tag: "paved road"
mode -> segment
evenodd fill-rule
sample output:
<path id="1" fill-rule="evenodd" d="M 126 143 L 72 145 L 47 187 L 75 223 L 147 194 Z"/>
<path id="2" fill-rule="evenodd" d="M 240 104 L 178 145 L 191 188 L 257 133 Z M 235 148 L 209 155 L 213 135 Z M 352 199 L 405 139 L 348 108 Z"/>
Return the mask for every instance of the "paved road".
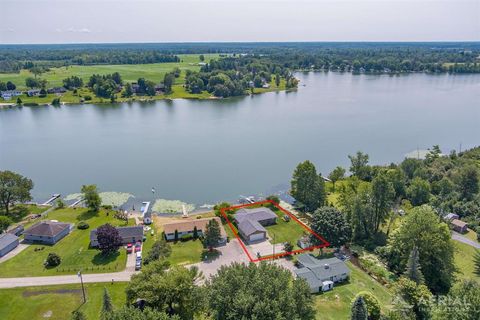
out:
<path id="1" fill-rule="evenodd" d="M 478 249 L 480 249 L 480 244 L 456 232 L 452 232 L 452 239 L 469 245 L 474 247 Z"/>
<path id="2" fill-rule="evenodd" d="M 65 284 L 80 283 L 80 278 L 76 275 L 63 275 L 61 276 L 31 277 L 9 278 L 0 278 L 0 288 L 9 288 L 20 287 L 37 286 L 54 285 Z M 85 283 L 108 282 L 114 281 L 117 282 L 122 282 L 129 281 L 134 272 L 128 271 L 122 271 L 124 272 L 96 274 L 83 274 L 83 280 Z"/>

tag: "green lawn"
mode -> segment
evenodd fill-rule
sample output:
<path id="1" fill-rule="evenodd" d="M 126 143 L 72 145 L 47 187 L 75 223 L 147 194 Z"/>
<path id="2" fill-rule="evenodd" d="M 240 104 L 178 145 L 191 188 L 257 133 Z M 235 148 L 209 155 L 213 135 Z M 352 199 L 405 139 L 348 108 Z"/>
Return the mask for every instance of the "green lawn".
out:
<path id="1" fill-rule="evenodd" d="M 86 315 L 88 320 L 94 320 L 99 319 L 99 315 L 101 308 L 104 286 L 108 289 L 110 295 L 113 303 L 116 308 L 120 308 L 125 302 L 125 290 L 127 283 L 96 283 L 85 285 L 87 301 L 84 305 L 80 284 L 18 288 L 0 290 L 0 301 L 8 301 L 8 303 L 0 303 L 0 319 L 5 320 L 30 320 L 43 319 L 47 318 L 52 320 L 61 319 L 69 319 L 72 311 L 79 309 Z"/>
<path id="2" fill-rule="evenodd" d="M 9 216 L 14 222 L 18 222 L 25 218 L 27 215 L 32 214 L 40 214 L 50 208 L 50 207 L 41 206 L 33 205 L 28 205 L 21 204 L 17 205 L 13 206 L 15 207 L 10 208 Z M 5 212 L 2 207 L 1 209 L 0 207 L 0 215 L 5 215 Z"/>
<path id="3" fill-rule="evenodd" d="M 468 232 L 464 235 L 471 240 L 477 242 L 478 244 L 477 234 L 476 232 L 470 229 L 468 229 Z"/>
<path id="4" fill-rule="evenodd" d="M 278 215 L 277 223 L 274 225 L 266 226 L 267 231 L 273 243 L 280 243 L 289 242 L 294 245 L 294 249 L 298 249 L 297 242 L 307 232 L 299 223 L 292 219 L 288 222 L 283 219 L 285 214 L 281 211 L 275 208 L 274 212 Z"/>
<path id="5" fill-rule="evenodd" d="M 183 242 L 179 240 L 177 243 L 171 242 L 170 243 L 172 249 L 172 253 L 168 260 L 172 265 L 176 265 L 191 264 L 196 263 L 202 261 L 202 254 L 204 249 L 201 241 L 197 239 L 198 240 L 191 240 Z"/>
<path id="6" fill-rule="evenodd" d="M 474 273 L 474 263 L 473 258 L 475 253 L 477 249 L 467 244 L 462 243 L 457 241 L 453 241 L 456 249 L 455 254 L 455 262 L 460 272 L 457 276 L 461 279 L 473 279 L 480 280 L 480 277 Z"/>
<path id="7" fill-rule="evenodd" d="M 179 55 L 181 61 L 177 63 L 162 63 L 144 64 L 122 65 L 99 65 L 83 66 L 75 65 L 57 68 L 53 68 L 37 77 L 48 80 L 48 87 L 63 86 L 62 80 L 74 75 L 83 79 L 84 83 L 88 82 L 90 75 L 97 74 L 103 75 L 118 72 L 121 74 L 123 80 L 129 82 L 136 82 L 140 77 L 157 82 L 163 81 L 164 75 L 177 67 L 183 70 L 200 71 L 199 61 L 199 55 L 195 54 L 190 54 L 186 55 Z M 19 73 L 10 73 L 0 74 L 0 81 L 11 81 L 17 85 L 17 88 L 22 90 L 26 89 L 25 84 L 25 79 L 34 76 L 29 70 L 23 70 Z M 220 56 L 216 54 L 205 54 L 205 63 Z M 185 72 L 182 72 L 181 77 L 177 79 L 177 83 L 183 83 Z"/>
<path id="8" fill-rule="evenodd" d="M 349 262 L 347 264 L 351 271 L 349 282 L 341 285 L 336 285 L 332 291 L 318 294 L 314 297 L 315 302 L 316 316 L 317 319 L 333 320 L 342 319 L 349 319 L 350 313 L 351 301 L 356 294 L 362 291 L 368 291 L 375 295 L 381 304 L 383 312 L 386 308 L 390 308 L 392 298 L 392 294 L 388 289 L 377 282 L 367 274 Z"/>
<path id="9" fill-rule="evenodd" d="M 113 212 L 109 212 L 107 217 L 107 211 L 103 210 L 97 214 L 90 212 L 86 209 L 80 209 L 64 208 L 66 209 L 56 210 L 51 212 L 44 218 L 50 220 L 56 220 L 64 222 L 77 223 L 82 220 L 87 222 L 91 227 L 86 230 L 81 230 L 74 228 L 72 232 L 53 246 L 38 244 L 33 244 L 13 258 L 5 262 L 0 264 L 0 277 L 41 276 L 67 274 L 75 274 L 80 268 L 86 273 L 98 273 L 120 271 L 124 269 L 126 264 L 126 251 L 121 249 L 118 253 L 107 256 L 103 256 L 98 250 L 89 248 L 89 235 L 91 230 L 100 226 L 108 222 L 118 226 L 125 225 L 125 222 L 117 219 L 113 217 Z M 55 252 L 62 258 L 62 262 L 59 267 L 55 268 L 47 269 L 43 267 L 43 263 L 49 252 Z M 134 223 L 132 219 L 129 223 L 131 225 Z"/>

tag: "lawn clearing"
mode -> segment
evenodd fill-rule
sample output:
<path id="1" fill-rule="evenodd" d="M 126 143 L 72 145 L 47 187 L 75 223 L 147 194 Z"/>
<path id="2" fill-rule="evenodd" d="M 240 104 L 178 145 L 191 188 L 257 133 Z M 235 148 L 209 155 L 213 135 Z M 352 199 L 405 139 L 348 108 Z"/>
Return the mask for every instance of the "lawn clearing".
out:
<path id="1" fill-rule="evenodd" d="M 300 224 L 292 219 L 288 222 L 284 220 L 285 213 L 276 208 L 272 209 L 278 216 L 276 225 L 265 226 L 267 231 L 270 238 L 270 242 L 275 244 L 289 242 L 294 246 L 294 249 L 299 249 L 297 242 L 300 238 L 308 233 Z"/>
<path id="2" fill-rule="evenodd" d="M 82 293 L 80 284 L 76 284 L 48 286 L 6 289 L 0 289 L 0 301 L 8 301 L 8 303 L 0 303 L 0 319 L 7 320 L 16 320 L 57 319 L 69 319 L 73 310 L 79 310 L 86 314 L 87 319 L 98 319 L 102 303 L 102 298 L 104 287 L 106 287 L 112 299 L 113 304 L 117 309 L 124 305 L 126 297 L 125 293 L 125 289 L 128 283 L 122 283 L 118 282 L 113 284 L 109 283 L 94 283 L 85 285 L 87 301 L 84 305 L 83 302 Z"/>
<path id="3" fill-rule="evenodd" d="M 52 246 L 41 244 L 33 244 L 13 258 L 0 264 L 0 277 L 41 276 L 68 274 L 76 274 L 81 268 L 84 273 L 99 273 L 120 271 L 125 269 L 126 263 L 126 250 L 120 249 L 118 253 L 107 256 L 102 255 L 98 250 L 89 247 L 89 239 L 90 231 L 106 223 L 118 226 L 122 226 L 126 225 L 125 221 L 114 218 L 114 212 L 103 210 L 97 214 L 90 212 L 86 209 L 64 208 L 66 209 L 54 210 L 44 217 L 45 220 L 55 220 L 78 224 L 79 221 L 86 221 L 91 227 L 85 230 L 80 230 L 75 227 L 69 235 L 62 239 L 56 244 Z M 54 252 L 61 256 L 62 261 L 59 267 L 48 269 L 44 268 L 43 263 L 50 252 Z M 130 220 L 128 224 L 133 225 L 133 220 Z M 30 223 L 30 225 L 39 221 L 39 220 Z"/>
<path id="4" fill-rule="evenodd" d="M 330 319 L 334 320 L 339 319 L 349 319 L 351 306 L 351 301 L 356 294 L 362 291 L 368 291 L 375 295 L 375 296 L 379 301 L 383 311 L 391 307 L 392 298 L 392 294 L 388 289 L 377 282 L 367 274 L 349 262 L 347 264 L 351 271 L 349 282 L 342 284 L 335 284 L 334 289 L 328 292 L 317 294 L 314 298 L 315 302 L 316 318 L 319 319 Z"/>
<path id="5" fill-rule="evenodd" d="M 170 256 L 167 260 L 173 265 L 178 265 L 191 264 L 196 263 L 202 261 L 202 257 L 204 249 L 202 242 L 198 239 L 194 240 L 183 241 L 174 242 L 170 242 L 172 252 Z"/>
<path id="6" fill-rule="evenodd" d="M 453 241 L 455 248 L 455 263 L 458 268 L 460 273 L 457 275 L 461 279 L 473 279 L 480 280 L 480 277 L 474 273 L 475 268 L 473 259 L 477 249 L 467 244 L 457 241 Z"/>

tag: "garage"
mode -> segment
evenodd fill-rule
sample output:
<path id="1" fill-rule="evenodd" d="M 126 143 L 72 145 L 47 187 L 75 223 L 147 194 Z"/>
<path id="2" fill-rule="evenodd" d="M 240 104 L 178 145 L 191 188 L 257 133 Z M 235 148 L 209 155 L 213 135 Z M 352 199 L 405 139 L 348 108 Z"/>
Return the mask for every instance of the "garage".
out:
<path id="1" fill-rule="evenodd" d="M 248 239 L 251 242 L 265 240 L 266 237 L 266 233 L 264 232 L 258 232 L 251 234 Z"/>

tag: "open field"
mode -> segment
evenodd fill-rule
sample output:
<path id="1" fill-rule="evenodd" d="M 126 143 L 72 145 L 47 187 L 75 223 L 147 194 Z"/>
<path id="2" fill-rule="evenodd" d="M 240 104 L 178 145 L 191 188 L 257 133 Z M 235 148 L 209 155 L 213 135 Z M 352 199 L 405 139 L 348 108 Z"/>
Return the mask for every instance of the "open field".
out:
<path id="1" fill-rule="evenodd" d="M 86 315 L 88 320 L 98 319 L 101 308 L 103 291 L 106 286 L 112 299 L 113 304 L 116 308 L 120 308 L 125 302 L 125 289 L 128 283 L 85 284 L 87 301 L 84 305 L 83 302 L 82 293 L 80 284 L 20 288 L 6 289 L 0 289 L 0 301 L 8 301 L 8 303 L 0 303 L 0 319 L 5 320 L 30 320 L 43 319 L 47 318 L 52 320 L 69 319 L 71 312 L 78 309 Z"/>
<path id="2" fill-rule="evenodd" d="M 53 68 L 37 77 L 48 80 L 48 87 L 63 86 L 62 80 L 66 78 L 74 75 L 83 79 L 84 83 L 88 82 L 90 76 L 94 74 L 98 74 L 102 75 L 117 72 L 121 74 L 123 80 L 127 82 L 136 82 L 140 77 L 157 82 L 163 81 L 164 75 L 177 67 L 184 71 L 188 69 L 195 71 L 200 70 L 199 61 L 200 63 L 199 55 L 193 54 L 179 55 L 181 61 L 177 63 L 132 64 L 130 65 L 100 65 L 82 66 L 76 65 L 58 68 Z M 29 70 L 23 70 L 19 73 L 12 73 L 0 74 L 0 81 L 11 81 L 17 85 L 17 89 L 26 89 L 25 84 L 25 79 L 34 76 Z M 216 54 L 204 54 L 206 63 L 207 62 L 220 56 Z M 176 82 L 178 84 L 183 83 L 185 72 L 183 72 Z"/>
<path id="3" fill-rule="evenodd" d="M 473 258 L 477 249 L 467 244 L 462 243 L 457 241 L 453 241 L 456 249 L 455 254 L 455 261 L 456 265 L 460 272 L 458 275 L 458 278 L 463 279 L 473 279 L 480 280 L 480 277 L 474 273 L 474 262 Z"/>
<path id="4" fill-rule="evenodd" d="M 83 273 L 98 273 L 120 271 L 124 269 L 126 264 L 126 254 L 125 250 L 120 249 L 118 253 L 108 256 L 104 256 L 96 249 L 89 248 L 89 239 L 90 231 L 108 222 L 118 226 L 125 225 L 125 222 L 117 219 L 113 217 L 113 212 L 102 210 L 97 214 L 90 212 L 86 209 L 77 209 L 67 208 L 50 212 L 44 219 L 55 220 L 77 224 L 80 221 L 86 221 L 91 227 L 85 230 L 79 230 L 75 226 L 72 232 L 53 246 L 41 244 L 33 244 L 16 256 L 0 265 L 0 277 L 41 276 L 68 274 L 75 274 L 79 269 L 83 269 Z M 62 259 L 61 265 L 56 268 L 46 269 L 42 264 L 50 252 L 56 252 Z M 128 221 L 131 226 L 133 221 Z"/>
<path id="5" fill-rule="evenodd" d="M 337 284 L 332 291 L 318 294 L 314 297 L 315 302 L 316 316 L 317 319 L 335 320 L 340 319 L 349 319 L 351 306 L 351 301 L 356 294 L 362 291 L 368 291 L 375 295 L 382 307 L 383 311 L 391 306 L 392 298 L 392 294 L 388 289 L 377 282 L 367 274 L 349 262 L 347 264 L 351 271 L 350 277 L 350 281 L 347 283 L 339 285 Z"/>

